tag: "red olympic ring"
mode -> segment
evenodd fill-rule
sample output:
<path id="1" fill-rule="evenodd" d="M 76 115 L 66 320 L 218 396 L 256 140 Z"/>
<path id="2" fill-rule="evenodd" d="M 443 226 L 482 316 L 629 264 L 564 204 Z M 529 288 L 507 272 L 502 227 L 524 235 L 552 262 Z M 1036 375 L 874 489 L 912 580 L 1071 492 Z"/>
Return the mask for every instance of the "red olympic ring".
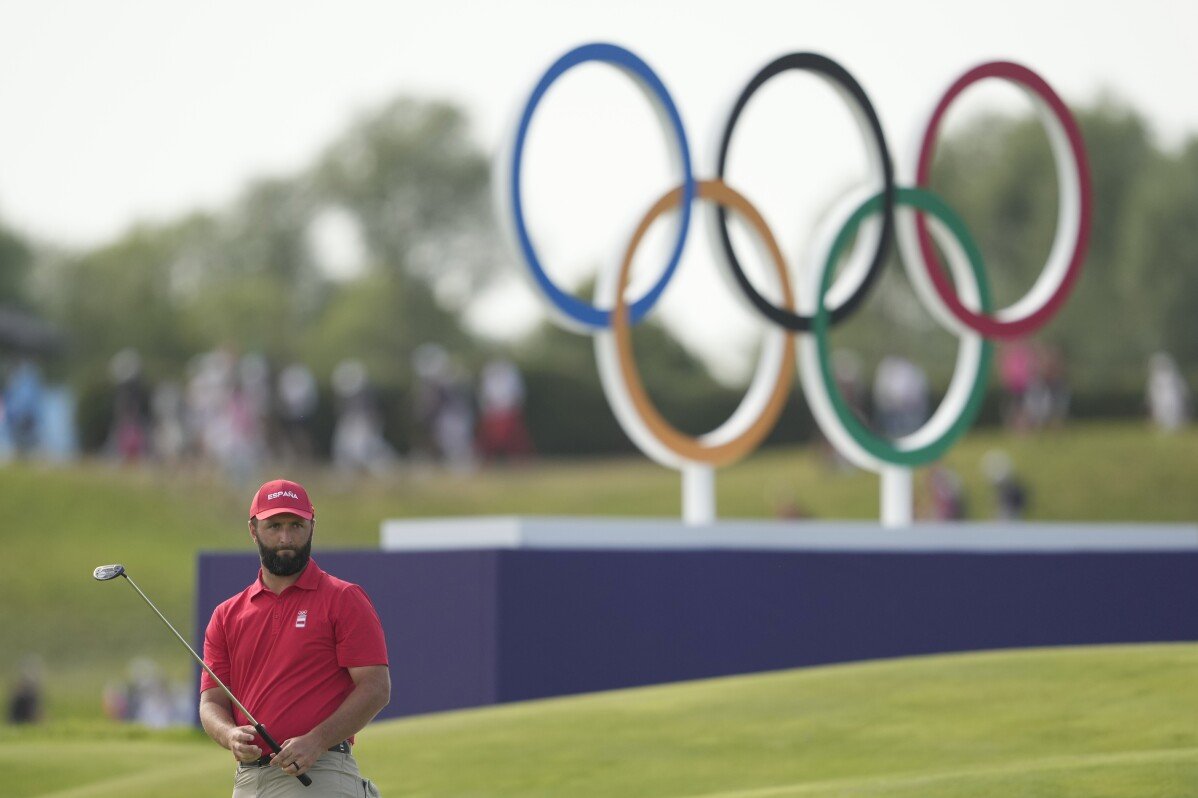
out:
<path id="1" fill-rule="evenodd" d="M 915 221 L 920 259 L 936 291 L 945 305 L 960 322 L 990 339 L 1007 339 L 1028 334 L 1042 326 L 1064 303 L 1075 283 L 1085 259 L 1090 235 L 1092 209 L 1090 172 L 1083 140 L 1076 122 L 1062 100 L 1040 76 L 1024 66 L 1010 62 L 997 61 L 980 65 L 966 72 L 951 86 L 935 108 L 928 123 L 919 153 L 915 184 L 922 189 L 928 186 L 936 139 L 942 119 L 950 104 L 971 84 L 987 78 L 999 78 L 1015 83 L 1025 90 L 1037 105 L 1054 146 L 1061 196 L 1061 210 L 1052 251 L 1038 281 L 1023 299 L 992 315 L 971 311 L 962 304 L 944 267 L 937 256 L 923 214 L 916 214 Z M 1076 236 L 1071 243 L 1064 236 L 1072 215 L 1076 215 Z M 1075 170 L 1065 168 L 1061 151 L 1066 145 L 1072 156 Z"/>

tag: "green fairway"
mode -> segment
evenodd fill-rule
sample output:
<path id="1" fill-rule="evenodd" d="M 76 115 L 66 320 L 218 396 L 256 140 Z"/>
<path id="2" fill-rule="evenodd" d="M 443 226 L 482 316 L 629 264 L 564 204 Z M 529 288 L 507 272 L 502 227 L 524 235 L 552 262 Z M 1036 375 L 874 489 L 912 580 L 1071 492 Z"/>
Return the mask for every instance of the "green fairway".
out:
<path id="1" fill-rule="evenodd" d="M 884 796 L 891 798 L 977 798 L 984 796 L 1123 798 L 1194 796 L 1198 776 L 1198 643 L 999 652 L 909 659 L 797 670 L 535 702 L 379 723 L 362 733 L 356 756 L 386 796 L 568 796 L 580 798 L 786 798 L 790 796 Z M 187 798 L 231 793 L 231 763 L 228 754 L 196 733 L 144 733 L 92 724 L 20 733 L 3 731 L 0 761 L 6 775 L 6 797 L 107 798 L 168 795 Z"/>
<path id="2" fill-rule="evenodd" d="M 50 719 L 98 719 L 103 684 L 123 677 L 130 657 L 153 656 L 176 679 L 190 678 L 191 661 L 126 584 L 98 584 L 89 577 L 94 565 L 123 561 L 143 589 L 186 635 L 193 627 L 196 556 L 202 550 L 251 550 L 245 527 L 246 507 L 256 485 L 232 486 L 214 476 L 125 469 L 94 463 L 65 468 L 13 465 L 0 478 L 0 508 L 8 566 L 0 583 L 0 640 L 0 682 L 8 684 L 22 655 L 36 652 L 46 663 Z M 470 477 L 400 472 L 394 478 L 346 480 L 326 471 L 295 474 L 312 489 L 319 520 L 315 550 L 377 546 L 380 521 L 384 518 L 484 514 L 542 514 L 679 517 L 679 476 L 640 457 L 602 460 L 542 462 L 506 470 L 486 470 Z M 992 430 L 974 431 L 945 460 L 963 477 L 974 518 L 989 518 L 994 504 L 977 465 L 985 451 L 998 446 L 1007 450 L 1032 490 L 1031 518 L 1045 520 L 1142 521 L 1196 521 L 1198 514 L 1198 431 L 1161 437 L 1140 423 L 1073 426 L 1028 437 L 1014 437 Z M 722 517 L 770 517 L 783 500 L 795 500 L 818 518 L 877 519 L 878 481 L 874 474 L 827 468 L 814 446 L 767 449 L 716 476 Z"/>

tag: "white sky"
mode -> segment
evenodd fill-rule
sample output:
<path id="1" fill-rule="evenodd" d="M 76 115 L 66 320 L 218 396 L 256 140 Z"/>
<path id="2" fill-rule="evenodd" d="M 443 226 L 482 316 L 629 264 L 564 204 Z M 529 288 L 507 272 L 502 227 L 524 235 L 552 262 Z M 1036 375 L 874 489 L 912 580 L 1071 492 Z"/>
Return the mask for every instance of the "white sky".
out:
<path id="1" fill-rule="evenodd" d="M 682 112 L 699 176 L 711 174 L 715 138 L 727 105 L 752 73 L 781 52 L 812 49 L 837 59 L 858 78 L 875 103 L 897 161 L 904 164 L 925 112 L 950 82 L 966 68 L 993 57 L 1021 61 L 1043 75 L 1069 103 L 1086 103 L 1106 89 L 1146 114 L 1166 145 L 1198 131 L 1197 4 L 1183 0 L 1012 0 L 974 4 L 963 0 L 662 2 L 639 0 L 376 2 L 109 0 L 90 2 L 0 0 L 0 220 L 45 240 L 82 247 L 114 238 L 136 219 L 160 219 L 226 202 L 254 175 L 289 173 L 302 167 L 358 113 L 400 93 L 451 99 L 467 109 L 480 145 L 491 153 L 537 77 L 560 53 L 585 41 L 608 40 L 629 47 L 657 70 Z M 530 137 L 527 185 L 533 232 L 556 278 L 575 285 L 621 249 L 629 223 L 674 179 L 665 145 L 643 100 L 614 71 L 588 67 L 569 73 L 547 96 Z M 847 114 L 815 80 L 796 78 L 776 81 L 753 103 L 736 136 L 730 181 L 759 204 L 789 256 L 797 260 L 817 211 L 864 171 Z M 721 292 L 701 238 L 689 247 L 678 289 L 671 289 L 661 312 L 678 334 L 731 372 L 755 322 Z M 522 283 L 499 288 L 475 313 L 475 326 L 503 336 L 528 328 L 536 300 Z M 979 86 L 953 119 L 990 103 L 1016 108 L 1021 99 L 1001 86 Z"/>

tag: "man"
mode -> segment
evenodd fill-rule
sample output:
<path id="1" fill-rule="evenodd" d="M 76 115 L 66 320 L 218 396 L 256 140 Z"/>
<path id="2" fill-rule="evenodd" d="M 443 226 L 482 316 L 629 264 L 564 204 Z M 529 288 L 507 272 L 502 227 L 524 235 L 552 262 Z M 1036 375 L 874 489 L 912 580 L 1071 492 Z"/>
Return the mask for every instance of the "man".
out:
<path id="1" fill-rule="evenodd" d="M 265 483 L 255 494 L 249 513 L 249 533 L 259 549 L 261 568 L 254 583 L 216 608 L 205 633 L 204 660 L 282 747 L 275 755 L 207 673 L 202 674 L 199 712 L 202 725 L 211 738 L 232 752 L 238 763 L 233 798 L 288 796 L 379 795 L 373 784 L 361 776 L 350 748 L 357 733 L 390 701 L 390 681 L 384 635 L 377 614 L 362 588 L 325 573 L 310 556 L 315 521 L 314 509 L 304 488 L 293 481 L 277 480 Z M 295 777 L 306 773 L 313 783 L 307 788 Z"/>

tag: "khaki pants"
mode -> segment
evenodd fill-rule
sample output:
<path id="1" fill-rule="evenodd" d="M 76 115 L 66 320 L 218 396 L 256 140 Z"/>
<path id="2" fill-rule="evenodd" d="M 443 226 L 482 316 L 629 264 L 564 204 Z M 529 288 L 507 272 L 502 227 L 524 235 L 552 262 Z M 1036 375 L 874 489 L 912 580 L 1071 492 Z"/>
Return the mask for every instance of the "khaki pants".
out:
<path id="1" fill-rule="evenodd" d="M 260 767 L 238 764 L 235 779 L 233 798 L 379 798 L 379 792 L 373 783 L 362 777 L 353 755 L 330 751 L 324 753 L 307 773 L 313 783 L 307 788 L 294 776 L 285 774 L 277 767 Z"/>

